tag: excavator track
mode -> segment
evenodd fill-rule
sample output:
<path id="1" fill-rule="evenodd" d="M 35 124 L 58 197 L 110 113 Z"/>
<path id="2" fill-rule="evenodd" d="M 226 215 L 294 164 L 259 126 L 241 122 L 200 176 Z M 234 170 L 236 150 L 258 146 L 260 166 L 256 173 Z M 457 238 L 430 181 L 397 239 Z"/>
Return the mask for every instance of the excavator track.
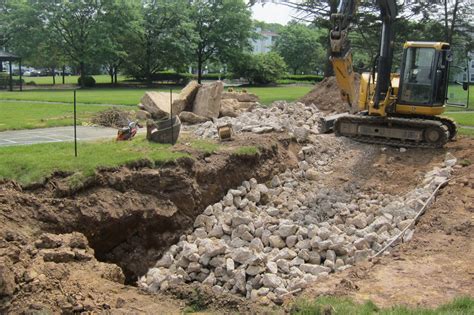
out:
<path id="1" fill-rule="evenodd" d="M 440 121 L 443 125 L 447 126 L 449 133 L 449 140 L 453 140 L 457 134 L 457 125 L 455 121 L 453 119 L 445 117 L 433 116 L 418 115 L 412 116 L 411 116 L 398 115 L 393 117 L 406 118 L 413 118 L 427 120 Z"/>
<path id="2" fill-rule="evenodd" d="M 439 148 L 444 146 L 451 137 L 451 133 L 447 124 L 440 120 L 416 118 L 384 117 L 378 117 L 358 115 L 347 115 L 337 119 L 334 126 L 334 130 L 337 136 L 344 136 L 360 142 L 401 147 L 426 148 Z"/>

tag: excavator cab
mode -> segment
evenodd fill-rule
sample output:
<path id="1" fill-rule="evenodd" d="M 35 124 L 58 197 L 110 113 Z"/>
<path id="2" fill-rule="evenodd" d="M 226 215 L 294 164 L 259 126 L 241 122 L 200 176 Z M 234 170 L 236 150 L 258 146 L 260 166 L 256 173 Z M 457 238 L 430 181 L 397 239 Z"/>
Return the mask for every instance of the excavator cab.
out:
<path id="1" fill-rule="evenodd" d="M 449 44 L 440 42 L 406 42 L 404 47 L 397 101 L 396 113 L 401 114 L 412 114 L 435 115 L 442 113 L 446 102 L 448 79 L 449 63 L 452 58 Z"/>

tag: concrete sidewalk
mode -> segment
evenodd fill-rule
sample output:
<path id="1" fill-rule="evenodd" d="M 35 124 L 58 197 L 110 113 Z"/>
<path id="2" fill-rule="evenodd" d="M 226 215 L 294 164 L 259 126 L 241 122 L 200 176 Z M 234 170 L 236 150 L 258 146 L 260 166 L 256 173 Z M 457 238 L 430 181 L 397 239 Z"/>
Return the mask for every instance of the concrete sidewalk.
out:
<path id="1" fill-rule="evenodd" d="M 60 127 L 25 130 L 16 130 L 0 132 L 0 147 L 20 145 L 26 145 L 42 143 L 65 142 L 74 140 L 74 129 L 72 125 L 67 127 Z M 114 139 L 117 134 L 117 130 L 113 128 L 82 126 L 77 126 L 77 137 L 79 141 L 87 141 L 110 138 L 108 139 Z"/>

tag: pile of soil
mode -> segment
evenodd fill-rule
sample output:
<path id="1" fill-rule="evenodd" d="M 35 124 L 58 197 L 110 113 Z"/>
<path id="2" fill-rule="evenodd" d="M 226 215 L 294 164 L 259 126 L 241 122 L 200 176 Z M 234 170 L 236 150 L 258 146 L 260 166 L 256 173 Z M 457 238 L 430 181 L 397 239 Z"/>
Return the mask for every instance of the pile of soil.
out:
<path id="1" fill-rule="evenodd" d="M 131 112 L 116 108 L 112 108 L 100 112 L 92 118 L 92 123 L 98 125 L 106 127 L 119 128 L 128 126 L 129 122 L 132 118 Z"/>
<path id="2" fill-rule="evenodd" d="M 314 104 L 320 110 L 324 112 L 333 112 L 342 113 L 350 111 L 350 107 L 346 102 L 342 100 L 340 90 L 337 84 L 336 77 L 332 76 L 326 78 L 315 86 L 311 91 L 299 100 L 301 102 L 307 105 Z M 356 99 L 358 99 L 359 86 L 360 80 L 360 75 L 356 73 L 355 77 L 356 81 L 356 88 L 357 94 Z M 354 107 L 357 103 L 357 101 L 354 101 Z"/>

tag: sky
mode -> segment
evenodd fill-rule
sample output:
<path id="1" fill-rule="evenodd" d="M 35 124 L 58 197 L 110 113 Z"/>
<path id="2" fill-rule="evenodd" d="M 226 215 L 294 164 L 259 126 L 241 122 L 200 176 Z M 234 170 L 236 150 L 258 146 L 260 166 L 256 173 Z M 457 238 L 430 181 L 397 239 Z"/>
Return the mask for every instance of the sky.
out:
<path id="1" fill-rule="evenodd" d="M 283 5 L 279 4 L 268 3 L 263 6 L 263 8 L 261 4 L 254 5 L 252 9 L 253 13 L 253 18 L 257 20 L 262 21 L 269 23 L 277 23 L 285 25 L 293 18 L 291 17 L 296 15 L 296 11 Z"/>

